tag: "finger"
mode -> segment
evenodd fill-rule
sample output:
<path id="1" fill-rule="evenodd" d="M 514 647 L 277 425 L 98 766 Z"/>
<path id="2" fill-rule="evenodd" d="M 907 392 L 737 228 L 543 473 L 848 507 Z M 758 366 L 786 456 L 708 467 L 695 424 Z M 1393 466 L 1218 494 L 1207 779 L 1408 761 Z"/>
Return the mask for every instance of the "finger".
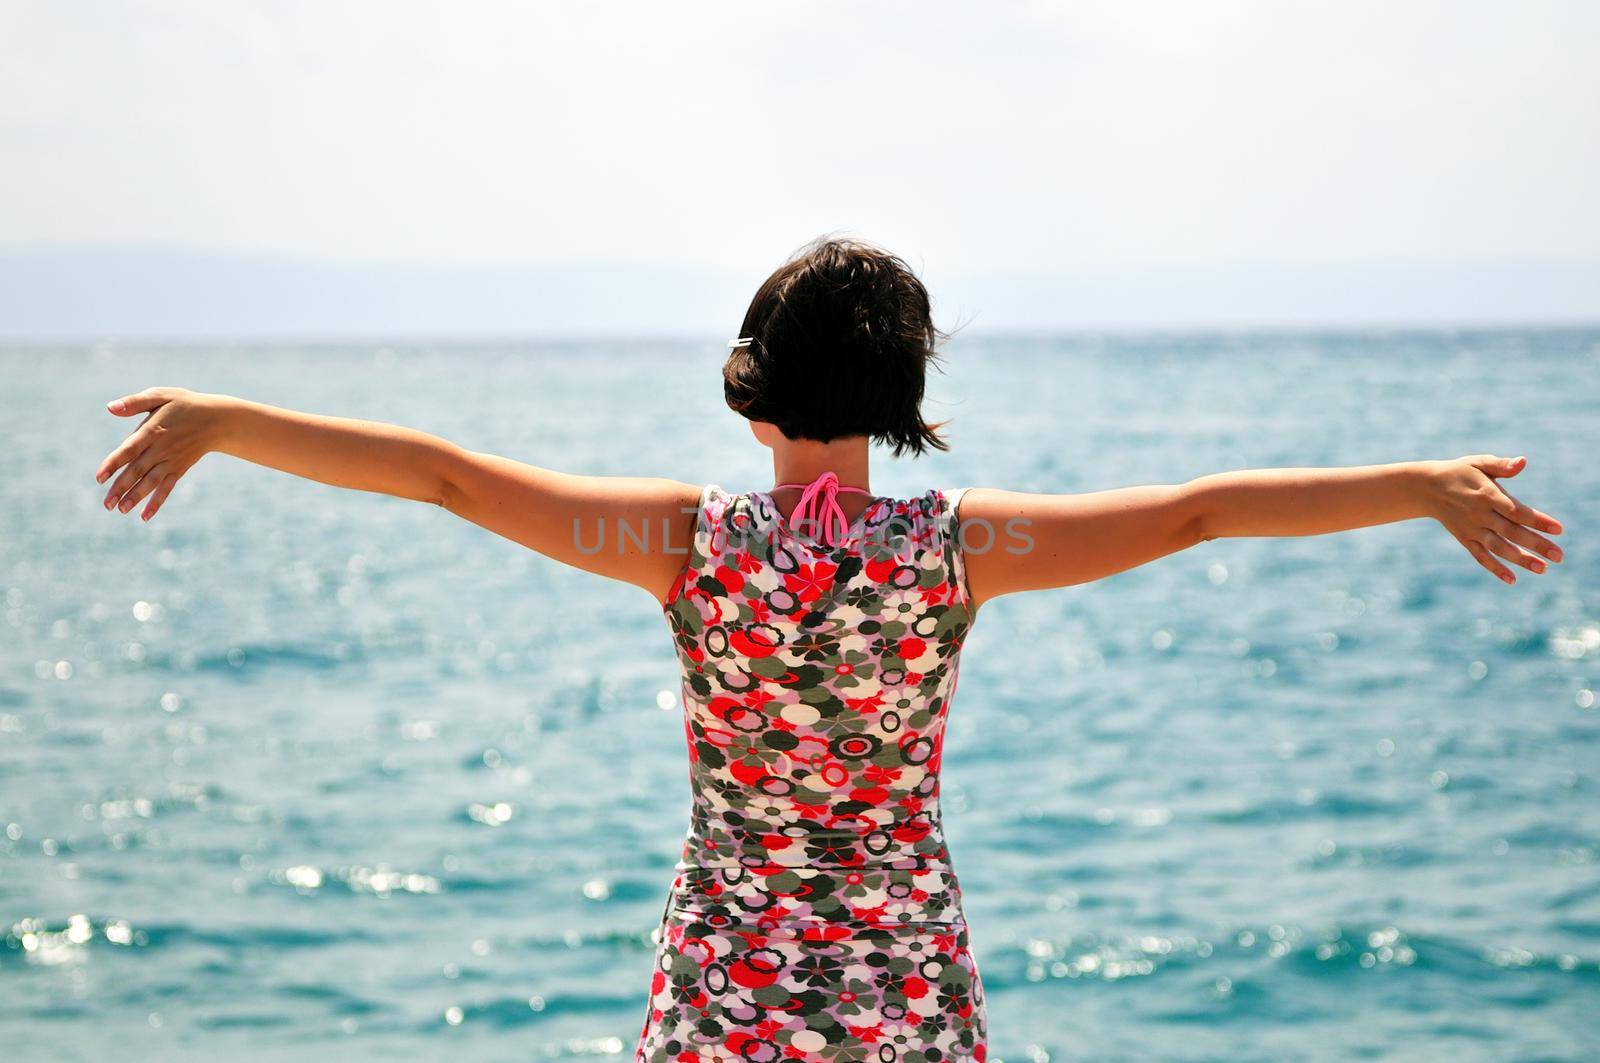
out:
<path id="1" fill-rule="evenodd" d="M 152 465 L 133 487 L 123 497 L 119 505 L 119 511 L 127 513 L 143 498 L 148 495 L 159 486 L 160 481 L 170 469 L 170 465 L 165 461 L 158 461 Z"/>
<path id="2" fill-rule="evenodd" d="M 128 462 L 135 459 L 144 449 L 148 441 L 148 436 L 141 431 L 136 431 L 127 437 L 124 442 L 103 460 L 96 472 L 96 481 L 102 483 L 115 471 Z"/>
<path id="3" fill-rule="evenodd" d="M 108 402 L 106 408 L 112 413 L 119 416 L 128 416 L 153 410 L 171 400 L 164 388 L 151 388 L 143 391 L 121 397 Z"/>
<path id="4" fill-rule="evenodd" d="M 1554 518 L 1522 503 L 1502 487 L 1495 483 L 1496 489 L 1501 499 L 1497 507 L 1502 514 L 1515 522 L 1555 534 L 1559 534 L 1563 531 L 1560 522 Z"/>
<path id="5" fill-rule="evenodd" d="M 96 468 L 95 477 L 97 483 L 101 483 L 125 461 L 126 457 L 123 452 L 123 448 L 119 448 L 108 454 Z"/>
<path id="6" fill-rule="evenodd" d="M 155 515 L 182 475 L 176 471 L 164 475 L 159 485 L 151 496 L 141 516 L 142 520 L 148 521 Z"/>
<path id="7" fill-rule="evenodd" d="M 1509 477 L 1514 476 L 1526 466 L 1526 458 L 1522 456 L 1510 458 L 1484 454 L 1479 455 L 1472 459 L 1472 464 L 1491 477 Z"/>
<path id="8" fill-rule="evenodd" d="M 144 450 L 122 470 L 108 491 L 104 502 L 106 509 L 113 509 L 124 495 L 133 487 L 157 459 L 149 450 Z"/>
<path id="9" fill-rule="evenodd" d="M 1479 542 L 1475 540 L 1464 540 L 1463 544 L 1477 561 L 1485 568 L 1505 582 L 1515 584 L 1515 576 L 1502 564 Z"/>
<path id="10" fill-rule="evenodd" d="M 1514 543 L 1555 562 L 1561 561 L 1563 556 L 1561 549 L 1552 542 L 1521 524 L 1496 516 L 1490 526 L 1493 531 Z"/>
<path id="11" fill-rule="evenodd" d="M 1521 549 L 1503 537 L 1486 530 L 1483 542 L 1492 553 L 1508 561 L 1534 572 L 1539 573 L 1545 570 L 1546 564 L 1542 559 Z"/>

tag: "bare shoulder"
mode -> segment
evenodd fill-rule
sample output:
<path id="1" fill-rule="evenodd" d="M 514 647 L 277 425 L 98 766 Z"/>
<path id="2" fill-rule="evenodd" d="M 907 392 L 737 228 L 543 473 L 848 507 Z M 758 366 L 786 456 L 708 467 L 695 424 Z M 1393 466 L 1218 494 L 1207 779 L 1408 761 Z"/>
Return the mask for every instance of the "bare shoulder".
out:
<path id="1" fill-rule="evenodd" d="M 663 516 L 694 509 L 700 500 L 704 486 L 664 477 L 632 476 L 592 476 L 565 474 L 552 474 L 551 490 L 602 509 L 635 507 L 656 509 Z"/>
<path id="2" fill-rule="evenodd" d="M 1012 517 L 1025 517 L 1062 504 L 1071 495 L 1026 493 L 989 487 L 971 487 L 963 490 L 958 505 L 958 515 L 962 521 L 1003 520 Z"/>
<path id="3" fill-rule="evenodd" d="M 963 491 L 957 513 L 970 593 L 975 603 L 1019 591 L 1047 589 L 1092 581 L 1151 561 L 1198 542 L 1198 522 L 1192 493 L 1180 485 L 1147 485 L 1077 493 L 1036 493 L 977 487 Z"/>
<path id="4" fill-rule="evenodd" d="M 481 507 L 499 504 L 525 506 L 530 502 L 576 510 L 616 513 L 620 510 L 655 509 L 664 512 L 698 503 L 701 487 L 666 477 L 579 474 L 563 472 L 488 453 L 458 451 L 449 471 L 449 482 L 459 503 Z"/>
<path id="5" fill-rule="evenodd" d="M 668 477 L 591 475 L 560 472 L 490 454 L 459 451 L 449 473 L 444 507 L 458 516 L 565 564 L 639 586 L 660 598 L 669 589 L 683 563 L 685 547 L 692 534 L 703 487 Z"/>

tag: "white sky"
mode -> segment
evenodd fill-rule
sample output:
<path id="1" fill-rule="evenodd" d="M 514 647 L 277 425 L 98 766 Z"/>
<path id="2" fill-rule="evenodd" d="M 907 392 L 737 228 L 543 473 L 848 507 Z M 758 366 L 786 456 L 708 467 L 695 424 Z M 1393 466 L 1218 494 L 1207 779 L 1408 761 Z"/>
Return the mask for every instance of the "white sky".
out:
<path id="1" fill-rule="evenodd" d="M 592 2 L 81 2 L 0 2 L 0 244 L 163 244 L 356 260 L 565 263 L 625 260 L 767 271 L 783 254 L 819 231 L 854 230 L 923 264 L 996 272 L 1232 263 L 1600 262 L 1600 4 L 1589 2 L 1182 2 Z"/>

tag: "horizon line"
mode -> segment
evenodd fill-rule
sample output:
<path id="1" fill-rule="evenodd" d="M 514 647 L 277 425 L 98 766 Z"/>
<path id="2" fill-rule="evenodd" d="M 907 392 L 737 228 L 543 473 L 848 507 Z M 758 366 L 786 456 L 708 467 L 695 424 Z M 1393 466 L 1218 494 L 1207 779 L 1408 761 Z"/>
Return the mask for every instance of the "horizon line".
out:
<path id="1" fill-rule="evenodd" d="M 636 345 L 657 343 L 719 345 L 724 341 L 709 331 L 661 330 L 476 333 L 466 330 L 452 333 L 420 334 L 357 332 L 285 333 L 149 334 L 61 333 L 16 336 L 0 333 L 0 350 L 23 348 L 149 347 L 183 348 L 278 347 L 319 348 L 370 347 L 376 349 L 445 346 Z M 1532 319 L 1435 319 L 1245 322 L 1197 322 L 1185 324 L 1142 324 L 1134 322 L 961 330 L 936 349 L 943 352 L 966 336 L 983 340 L 1017 341 L 1066 338 L 1262 336 L 1413 334 L 1423 335 L 1600 332 L 1599 316 Z"/>

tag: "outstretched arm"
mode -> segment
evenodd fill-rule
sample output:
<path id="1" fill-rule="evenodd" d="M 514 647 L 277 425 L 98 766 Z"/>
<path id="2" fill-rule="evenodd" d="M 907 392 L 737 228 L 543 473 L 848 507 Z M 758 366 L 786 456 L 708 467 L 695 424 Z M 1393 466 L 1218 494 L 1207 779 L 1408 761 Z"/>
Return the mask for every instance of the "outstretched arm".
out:
<path id="1" fill-rule="evenodd" d="M 1477 455 L 1449 461 L 1423 461 L 1353 467 L 1244 470 L 1206 475 L 1180 485 L 1139 486 L 1075 495 L 1026 494 L 986 489 L 969 489 L 959 505 L 969 589 L 976 603 L 1008 593 L 1088 582 L 1141 565 L 1209 539 L 1225 537 L 1314 535 L 1422 517 L 1434 517 L 1486 568 L 1510 584 L 1515 578 L 1499 557 L 1535 572 L 1545 571 L 1541 556 L 1559 562 L 1562 551 L 1538 532 L 1561 533 L 1559 521 L 1514 499 L 1496 480 L 1520 473 L 1526 460 Z"/>
<path id="2" fill-rule="evenodd" d="M 466 449 L 428 433 L 378 422 L 301 413 L 223 395 L 202 394 L 175 388 L 153 388 L 109 402 L 108 409 L 121 417 L 148 414 L 139 427 L 101 463 L 95 478 L 102 483 L 115 474 L 104 505 L 125 513 L 146 498 L 142 519 L 151 519 L 181 476 L 209 451 L 223 453 L 331 485 L 433 503 L 487 529 L 567 564 L 637 585 L 663 599 L 683 565 L 699 488 L 667 479 L 569 475 Z"/>

